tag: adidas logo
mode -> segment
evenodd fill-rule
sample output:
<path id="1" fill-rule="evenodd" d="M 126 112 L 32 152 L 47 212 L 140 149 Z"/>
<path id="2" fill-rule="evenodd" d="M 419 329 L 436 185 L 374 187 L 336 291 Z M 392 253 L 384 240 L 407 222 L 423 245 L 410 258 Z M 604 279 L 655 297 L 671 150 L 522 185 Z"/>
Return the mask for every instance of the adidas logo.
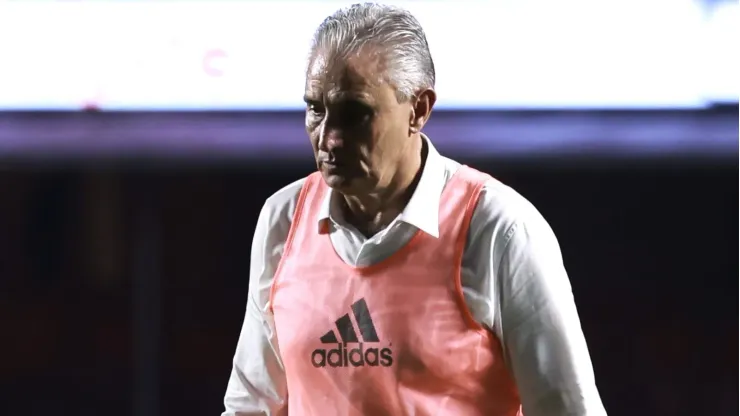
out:
<path id="1" fill-rule="evenodd" d="M 320 348 L 313 351 L 310 359 L 315 368 L 327 367 L 349 367 L 378 366 L 389 367 L 393 364 L 392 349 L 367 347 L 368 343 L 379 343 L 380 341 L 370 315 L 365 299 L 361 299 L 352 305 L 351 309 L 361 335 L 362 339 L 358 338 L 349 314 L 345 314 L 335 322 L 340 339 L 332 329 L 320 338 L 322 344 L 336 344 L 336 348 L 326 349 Z M 353 348 L 347 344 L 358 344 Z"/>

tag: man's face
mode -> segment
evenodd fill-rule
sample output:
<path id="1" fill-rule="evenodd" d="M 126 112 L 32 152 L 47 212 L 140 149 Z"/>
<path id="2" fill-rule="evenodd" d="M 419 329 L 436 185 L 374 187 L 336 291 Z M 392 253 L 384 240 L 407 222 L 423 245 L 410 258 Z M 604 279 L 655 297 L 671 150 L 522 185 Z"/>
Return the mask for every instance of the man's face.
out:
<path id="1" fill-rule="evenodd" d="M 306 117 L 306 129 L 313 147 L 318 169 L 329 186 L 347 195 L 360 195 L 372 193 L 390 182 L 411 141 L 410 127 L 413 111 L 410 103 L 398 103 L 395 88 L 383 81 L 383 60 L 377 55 L 367 53 L 347 59 L 337 60 L 332 56 L 319 52 L 312 59 L 307 74 L 305 98 L 307 104 Z"/>

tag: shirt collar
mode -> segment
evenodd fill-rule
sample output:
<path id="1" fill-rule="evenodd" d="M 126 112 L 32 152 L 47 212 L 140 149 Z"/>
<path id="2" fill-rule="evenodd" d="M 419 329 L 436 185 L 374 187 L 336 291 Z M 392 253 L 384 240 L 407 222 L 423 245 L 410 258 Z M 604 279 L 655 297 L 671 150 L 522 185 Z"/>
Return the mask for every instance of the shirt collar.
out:
<path id="1" fill-rule="evenodd" d="M 445 184 L 445 171 L 443 158 L 432 144 L 428 137 L 422 133 L 421 136 L 427 146 L 427 154 L 422 173 L 416 188 L 409 201 L 397 220 L 411 225 L 436 238 L 439 237 L 439 208 L 441 194 Z M 323 199 L 319 214 L 318 221 L 320 230 L 323 222 L 328 219 L 335 223 L 341 223 L 341 211 L 337 202 L 336 195 L 330 188 Z"/>

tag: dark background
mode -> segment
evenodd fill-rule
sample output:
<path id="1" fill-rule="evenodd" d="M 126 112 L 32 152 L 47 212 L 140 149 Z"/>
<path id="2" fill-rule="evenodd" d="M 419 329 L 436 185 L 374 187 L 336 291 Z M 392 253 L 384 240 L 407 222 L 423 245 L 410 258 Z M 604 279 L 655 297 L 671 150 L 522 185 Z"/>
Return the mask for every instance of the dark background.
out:
<path id="1" fill-rule="evenodd" d="M 176 161 L 145 157 L 65 158 L 55 159 L 14 156 L 0 160 L 0 415 L 219 415 L 247 297 L 250 243 L 258 213 L 266 197 L 312 170 L 307 140 L 304 157 L 284 160 L 274 155 L 265 160 L 247 154 L 227 160 L 207 157 Z M 713 157 L 652 155 L 648 157 L 577 154 L 533 158 L 475 157 L 449 148 L 442 152 L 492 175 L 518 190 L 538 207 L 558 235 L 590 350 L 602 399 L 610 415 L 734 415 L 738 409 L 738 308 L 738 180 L 737 152 Z"/>

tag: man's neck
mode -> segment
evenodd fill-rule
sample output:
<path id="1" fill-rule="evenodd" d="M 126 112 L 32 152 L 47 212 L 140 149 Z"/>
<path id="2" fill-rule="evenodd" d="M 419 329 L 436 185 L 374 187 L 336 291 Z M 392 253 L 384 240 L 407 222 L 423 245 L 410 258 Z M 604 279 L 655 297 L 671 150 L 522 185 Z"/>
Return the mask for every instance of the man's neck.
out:
<path id="1" fill-rule="evenodd" d="M 347 221 L 368 237 L 373 235 L 387 226 L 402 212 L 413 194 L 419 182 L 428 151 L 423 139 L 419 138 L 416 145 L 408 153 L 409 157 L 402 162 L 389 184 L 376 193 L 364 196 L 344 196 L 345 206 L 344 216 Z"/>

